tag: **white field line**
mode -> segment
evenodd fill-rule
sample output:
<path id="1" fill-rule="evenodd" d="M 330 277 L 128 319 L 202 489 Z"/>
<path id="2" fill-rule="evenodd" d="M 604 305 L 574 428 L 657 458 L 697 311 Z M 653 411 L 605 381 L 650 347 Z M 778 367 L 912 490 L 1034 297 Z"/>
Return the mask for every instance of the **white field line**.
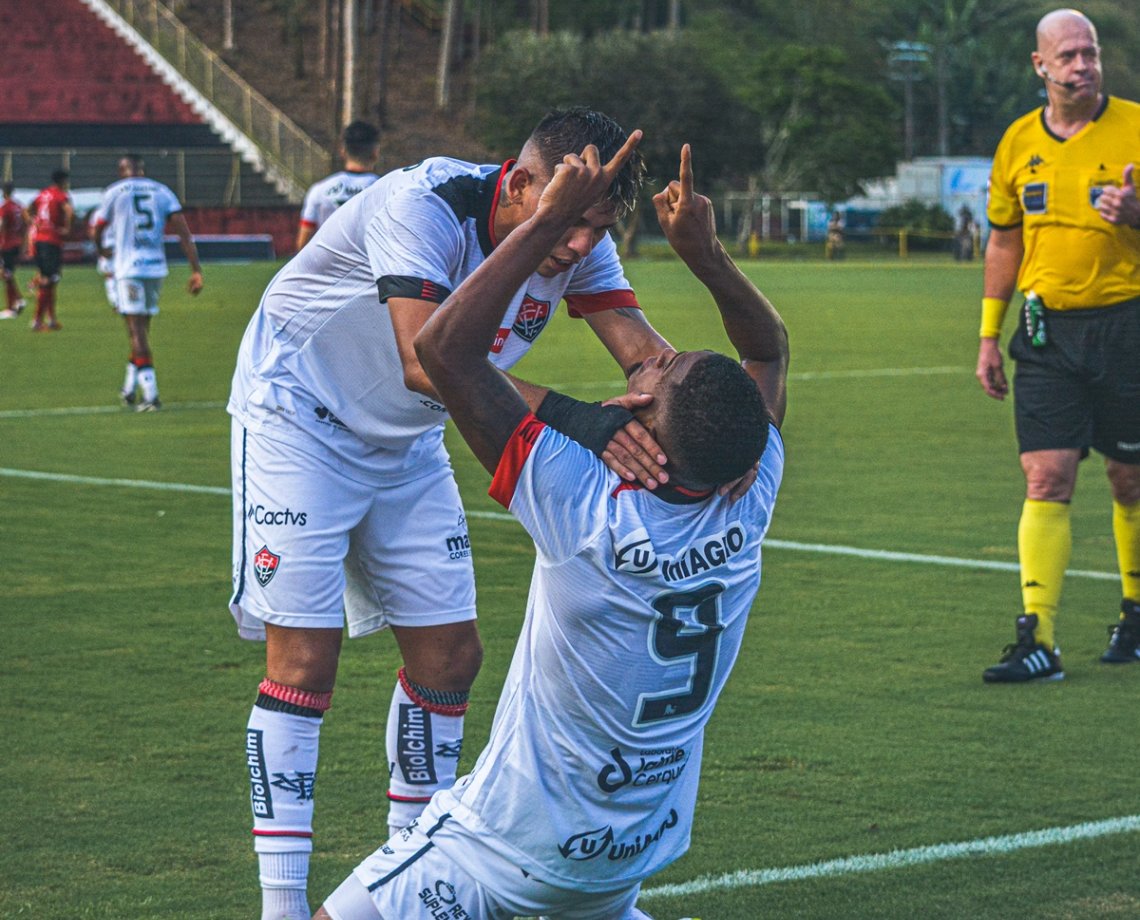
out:
<path id="1" fill-rule="evenodd" d="M 883 853 L 848 857 L 803 865 L 759 870 L 742 870 L 717 876 L 704 876 L 685 883 L 668 884 L 645 889 L 640 893 L 642 898 L 676 897 L 718 891 L 756 887 L 781 882 L 842 876 L 920 865 L 968 857 L 1004 855 L 1026 849 L 1065 844 L 1112 835 L 1140 831 L 1140 814 L 1002 836 L 995 836 L 955 843 L 939 844 Z"/>
<path id="2" fill-rule="evenodd" d="M 915 376 L 964 375 L 972 373 L 969 368 L 953 366 L 931 367 L 858 369 L 798 372 L 789 374 L 789 381 L 837 380 L 875 378 L 891 378 Z M 0 410 L 0 420 L 60 416 L 73 416 L 111 414 L 127 414 L 127 410 L 117 405 L 88 406 Z M 621 384 L 617 379 L 613 381 L 597 381 L 573 384 L 568 382 L 545 384 L 553 389 L 566 390 L 608 390 L 616 392 Z M 205 410 L 222 409 L 226 406 L 224 401 L 210 402 L 164 402 L 163 410 Z"/>
<path id="3" fill-rule="evenodd" d="M 852 557 L 880 561 L 909 563 L 1010 572 L 1018 572 L 1017 563 L 872 549 L 832 544 L 807 543 L 770 538 L 764 541 L 767 548 Z M 230 488 L 177 483 L 130 479 L 115 479 L 62 474 L 0 467 L 0 478 L 28 479 L 82 485 L 114 487 L 173 492 L 219 495 L 229 497 L 231 492 Z M 1119 578 L 1119 574 L 1099 571 L 1070 569 L 1066 572 L 1066 576 L 1111 581 Z M 467 510 L 468 517 L 500 521 L 515 521 L 512 516 L 504 512 Z"/>

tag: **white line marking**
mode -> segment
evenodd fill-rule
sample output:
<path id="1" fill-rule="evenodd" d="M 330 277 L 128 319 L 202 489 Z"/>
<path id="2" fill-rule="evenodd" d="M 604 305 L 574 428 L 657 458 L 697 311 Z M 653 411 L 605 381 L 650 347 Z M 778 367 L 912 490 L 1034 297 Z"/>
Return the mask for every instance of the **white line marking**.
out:
<path id="1" fill-rule="evenodd" d="M 101 405 L 95 406 L 60 407 L 56 408 L 0 410 L 0 419 L 21 419 L 41 417 L 97 415 L 102 414 L 131 414 L 130 410 L 120 405 Z M 224 409 L 226 404 L 223 400 L 219 402 L 197 402 L 163 403 L 162 411 L 181 410 Z"/>
<path id="2" fill-rule="evenodd" d="M 641 898 L 675 897 L 717 891 L 760 886 L 781 882 L 857 874 L 926 864 L 971 856 L 1003 855 L 1025 849 L 1064 844 L 1111 835 L 1140 831 L 1140 814 L 1098 821 L 1003 836 L 988 837 L 969 841 L 926 846 L 880 854 L 856 856 L 797 866 L 759 870 L 742 870 L 717 876 L 704 876 L 689 882 L 663 885 L 642 890 Z"/>
<path id="3" fill-rule="evenodd" d="M 950 366 L 929 367 L 859 369 L 812 371 L 789 374 L 789 381 L 803 381 L 906 377 L 911 376 L 963 375 L 972 374 L 971 368 Z M 120 406 L 110 405 L 0 410 L 0 420 L 60 416 L 75 416 L 109 414 L 126 414 L 127 410 Z M 616 390 L 624 385 L 619 379 L 611 381 L 596 381 L 573 383 L 567 382 L 546 384 L 553 389 L 568 390 Z M 205 402 L 163 402 L 163 410 L 183 410 L 224 409 L 226 401 Z"/>
<path id="4" fill-rule="evenodd" d="M 768 548 L 832 555 L 847 556 L 864 559 L 1011 572 L 1020 571 L 1017 563 L 871 549 L 840 545 L 799 542 L 768 538 L 763 545 Z M 230 497 L 230 488 L 130 479 L 111 479 L 5 468 L 0 468 L 0 477 L 27 479 L 84 485 L 119 487 L 174 492 L 208 494 Z M 1120 574 L 1088 570 L 1071 570 L 1066 571 L 1066 576 L 1111 581 L 1117 580 Z M 509 513 L 481 510 L 467 510 L 468 517 L 499 521 L 515 522 Z"/>

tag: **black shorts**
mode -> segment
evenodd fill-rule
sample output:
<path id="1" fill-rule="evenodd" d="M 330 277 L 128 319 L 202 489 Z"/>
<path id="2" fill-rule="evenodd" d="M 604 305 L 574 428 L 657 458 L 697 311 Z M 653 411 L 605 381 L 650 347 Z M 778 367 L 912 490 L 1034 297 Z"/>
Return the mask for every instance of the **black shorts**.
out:
<path id="1" fill-rule="evenodd" d="M 1079 449 L 1084 455 L 1091 448 L 1112 459 L 1129 464 L 1140 464 L 1140 337 L 1140 298 L 1109 307 L 1063 311 L 1046 310 L 1047 344 L 1040 348 L 1032 346 L 1022 320 L 1009 346 L 1009 355 L 1017 362 L 1014 380 L 1016 428 L 1020 452 L 1054 449 Z"/>
<path id="2" fill-rule="evenodd" d="M 34 252 L 34 261 L 41 276 L 48 279 L 58 280 L 62 267 L 62 247 L 56 244 L 36 242 Z"/>
<path id="3" fill-rule="evenodd" d="M 0 262 L 5 272 L 11 273 L 16 267 L 18 262 L 20 246 L 8 249 L 0 250 Z"/>

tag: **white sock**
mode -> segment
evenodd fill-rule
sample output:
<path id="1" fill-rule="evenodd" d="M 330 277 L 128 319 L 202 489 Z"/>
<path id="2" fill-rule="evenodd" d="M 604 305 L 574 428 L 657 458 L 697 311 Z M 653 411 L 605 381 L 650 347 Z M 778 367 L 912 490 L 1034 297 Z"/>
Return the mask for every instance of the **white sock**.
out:
<path id="1" fill-rule="evenodd" d="M 266 708 L 261 704 L 278 705 L 263 693 L 252 709 L 246 732 L 246 758 L 250 776 L 250 790 L 253 818 L 254 848 L 259 858 L 260 880 L 263 892 L 263 920 L 289 920 L 307 910 L 306 892 L 309 857 L 312 847 L 312 821 L 321 718 Z"/>
<path id="2" fill-rule="evenodd" d="M 310 854 L 306 852 L 290 852 L 286 853 L 259 853 L 260 880 L 262 888 L 262 920 L 309 920 L 311 913 L 307 902 L 306 891 Z"/>
<path id="3" fill-rule="evenodd" d="M 401 679 L 395 687 L 386 726 L 386 742 L 389 765 L 389 837 L 421 814 L 435 791 L 449 788 L 455 783 L 463 738 L 464 715 L 467 704 L 433 704 L 424 699 L 409 696 L 410 687 Z"/>
<path id="4" fill-rule="evenodd" d="M 158 390 L 156 376 L 153 366 L 147 366 L 138 369 L 138 383 L 141 388 L 143 400 L 149 402 L 153 402 L 158 396 Z"/>
<path id="5" fill-rule="evenodd" d="M 136 389 L 138 381 L 138 369 L 136 365 L 131 362 L 127 362 L 126 371 L 123 387 L 124 394 L 133 394 Z"/>

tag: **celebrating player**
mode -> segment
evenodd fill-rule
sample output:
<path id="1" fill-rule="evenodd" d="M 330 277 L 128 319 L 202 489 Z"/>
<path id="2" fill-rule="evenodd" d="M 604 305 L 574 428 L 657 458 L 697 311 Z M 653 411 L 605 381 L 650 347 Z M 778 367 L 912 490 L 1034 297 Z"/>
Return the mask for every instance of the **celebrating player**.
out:
<path id="1" fill-rule="evenodd" d="M 689 148 L 683 147 L 679 179 L 654 198 L 660 222 L 671 245 L 712 294 L 740 362 L 709 351 L 677 352 L 669 347 L 646 359 L 629 377 L 628 392 L 652 398 L 634 412 L 670 456 L 671 485 L 651 491 L 621 483 L 592 453 L 541 421 L 549 400 L 583 432 L 594 432 L 595 412 L 550 393 L 537 414 L 486 358 L 504 305 L 568 227 L 583 219 L 593 225 L 614 212 L 605 192 L 638 138 L 637 134 L 603 167 L 595 147 L 564 159 L 533 214 L 454 292 L 416 338 L 417 353 L 465 439 L 494 478 L 490 493 L 515 515 L 533 536 L 537 555 L 524 625 L 495 716 L 490 740 L 471 773 L 435 796 L 422 817 L 363 861 L 327 901 L 314 920 L 421 920 L 446 915 L 485 918 L 531 915 L 579 920 L 624 920 L 647 916 L 634 907 L 642 880 L 680 856 L 688 847 L 701 763 L 703 731 L 738 652 L 749 610 L 759 587 L 761 543 L 769 524 L 782 474 L 784 449 L 776 426 L 784 417 L 788 352 L 783 324 L 773 307 L 732 262 L 716 238 L 710 200 L 694 193 Z M 758 461 L 760 475 L 736 504 L 715 491 Z"/>
<path id="2" fill-rule="evenodd" d="M 390 627 L 403 659 L 387 716 L 389 825 L 393 833 L 414 820 L 434 792 L 455 782 L 469 691 L 482 662 L 482 648 L 475 622 L 474 580 L 466 520 L 443 441 L 445 405 L 420 366 L 412 342 L 436 307 L 533 213 L 562 157 L 594 143 L 608 157 L 622 147 L 627 135 L 611 118 L 583 108 L 552 113 L 542 120 L 515 159 L 501 165 L 477 165 L 440 157 L 390 173 L 335 211 L 317 235 L 270 283 L 241 343 L 228 411 L 233 415 L 234 591 L 231 607 L 242 638 L 266 640 L 266 675 L 253 706 L 245 737 L 265 918 L 309 917 L 306 896 L 320 727 L 331 702 L 345 621 L 350 638 Z M 567 229 L 501 305 L 491 361 L 509 369 L 529 350 L 564 297 L 571 313 L 584 319 L 624 370 L 659 352 L 668 344 L 647 322 L 625 277 L 607 230 L 635 203 L 645 169 L 636 154 L 626 162 L 612 190 L 612 206 Z M 602 449 L 620 472 L 657 484 L 664 458 L 639 425 L 631 426 L 650 451 L 641 453 L 627 432 Z"/>

